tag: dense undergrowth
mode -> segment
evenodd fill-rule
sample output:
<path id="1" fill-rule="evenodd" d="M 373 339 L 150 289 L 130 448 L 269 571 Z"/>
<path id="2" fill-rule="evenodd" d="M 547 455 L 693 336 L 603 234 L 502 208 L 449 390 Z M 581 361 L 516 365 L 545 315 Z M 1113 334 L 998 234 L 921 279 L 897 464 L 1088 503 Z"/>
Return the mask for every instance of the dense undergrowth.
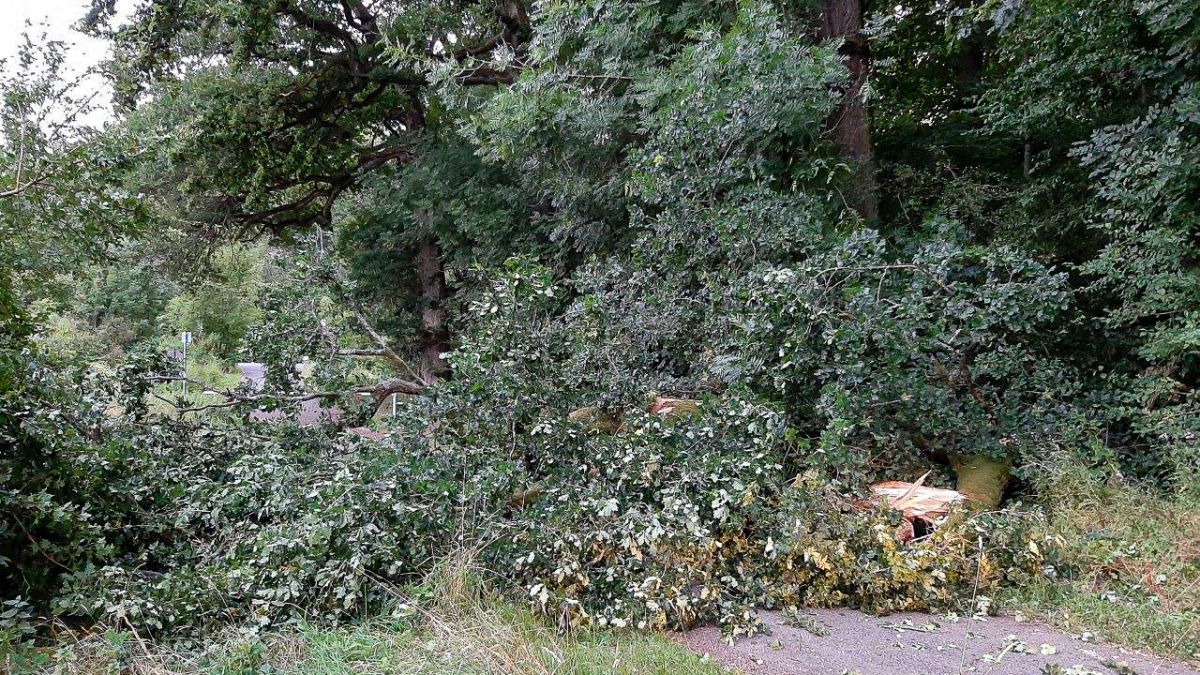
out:
<path id="1" fill-rule="evenodd" d="M 986 614 L 1006 587 L 1034 587 L 1054 579 L 1084 579 L 1097 568 L 1034 506 L 956 516 L 926 539 L 899 542 L 900 514 L 860 504 L 864 485 L 905 465 L 924 471 L 921 450 L 892 447 L 898 431 L 947 422 L 920 413 L 929 400 L 962 407 L 956 426 L 986 439 L 998 429 L 986 420 L 973 421 L 975 397 L 958 398 L 953 385 L 934 378 L 918 388 L 910 375 L 931 367 L 913 357 L 936 354 L 936 346 L 908 349 L 900 367 L 865 374 L 853 366 L 862 348 L 780 337 L 777 357 L 834 368 L 759 368 L 774 375 L 765 387 L 825 396 L 867 376 L 879 392 L 855 405 L 829 398 L 812 409 L 783 407 L 749 387 L 721 380 L 736 362 L 757 363 L 729 346 L 710 355 L 712 376 L 682 413 L 650 412 L 644 334 L 663 327 L 621 322 L 618 315 L 629 296 L 599 284 L 573 299 L 539 267 L 513 261 L 473 303 L 474 328 L 448 358 L 458 376 L 402 401 L 387 436 L 379 441 L 329 428 L 246 421 L 246 410 L 218 408 L 200 417 L 163 416 L 151 406 L 160 354 L 137 354 L 111 375 L 93 371 L 75 382 L 36 364 L 36 347 L 8 354 L 18 383 L 8 404 L 21 413 L 7 429 L 31 458 L 54 456 L 57 473 L 28 472 L 23 491 L 6 493 L 5 509 L 18 512 L 22 531 L 10 531 L 6 582 L 18 589 L 2 624 L 8 646 L 67 627 L 108 626 L 154 640 L 189 640 L 236 625 L 252 634 L 293 625 L 345 621 L 379 613 L 391 605 L 395 586 L 417 582 L 458 549 L 474 550 L 486 584 L 564 629 L 617 628 L 665 629 L 716 621 L 732 637 L 758 631 L 757 607 L 850 605 L 874 612 L 933 609 Z M 952 330 L 959 316 L 992 323 L 992 335 L 1014 340 L 1009 358 L 1020 364 L 1024 328 L 1006 323 L 1016 306 L 976 292 L 976 279 L 955 278 L 966 252 L 940 246 L 942 258 L 885 271 L 898 285 L 848 283 L 838 294 L 791 279 L 771 313 L 824 315 L 824 305 L 887 292 L 906 301 L 857 328 L 864 343 L 894 339 L 896 307 L 930 318 L 929 303 L 959 308 L 927 324 L 932 335 Z M 1050 396 L 1023 398 L 1046 384 L 1034 370 L 1018 369 L 1004 397 L 1025 422 L 1006 435 L 1005 453 L 1025 462 L 1030 487 L 1068 460 L 1055 460 L 1039 439 L 1063 439 L 1071 421 Z M 882 467 L 850 450 L 869 442 L 894 454 Z M 913 391 L 902 407 L 888 402 L 887 386 Z M 1003 359 L 986 362 L 993 381 L 1012 370 Z M 1006 298 L 1029 289 L 1008 269 Z M 819 446 L 797 424 L 825 426 Z M 595 356 L 621 354 L 621 368 Z"/>
<path id="2" fill-rule="evenodd" d="M 155 421 L 159 434 L 74 458 L 83 465 L 109 467 L 95 477 L 89 501 L 109 510 L 32 512 L 45 543 L 27 554 L 55 561 L 43 578 L 16 577 L 66 620 L 95 620 L 119 626 L 127 622 L 155 636 L 234 623 L 249 626 L 352 617 L 377 607 L 387 596 L 386 584 L 417 578 L 455 546 L 483 544 L 479 559 L 500 579 L 526 590 L 534 607 L 564 625 L 671 627 L 718 619 L 733 632 L 752 630 L 752 607 L 791 604 L 854 604 L 876 611 L 960 605 L 977 585 L 986 593 L 1000 580 L 1039 574 L 1044 560 L 1027 545 L 1041 535 L 1016 517 L 979 518 L 942 531 L 922 544 L 902 546 L 894 539 L 899 517 L 883 512 L 858 513 L 847 497 L 812 477 L 793 483 L 761 439 L 776 433 L 769 410 L 714 398 L 706 406 L 731 406 L 732 411 L 667 424 L 651 414 L 628 420 L 628 432 L 600 437 L 559 416 L 543 418 L 528 438 L 501 433 L 494 442 L 515 441 L 513 455 L 543 453 L 544 467 L 525 467 L 517 455 L 509 464 L 448 420 L 434 428 L 416 423 L 379 442 L 296 429 L 263 439 L 264 427 L 200 428 L 186 422 Z M 525 505 L 514 505 L 513 496 L 544 485 Z"/>
<path id="3" fill-rule="evenodd" d="M 482 587 L 471 553 L 462 552 L 437 564 L 421 583 L 391 588 L 391 599 L 379 615 L 338 627 L 303 624 L 264 634 L 223 631 L 200 645 L 148 643 L 130 631 L 113 630 L 63 636 L 53 648 L 10 651 L 0 661 L 12 675 L 50 670 L 67 675 L 99 675 L 117 672 L 139 675 L 234 675 L 265 672 L 296 675 L 452 673 L 458 675 L 521 675 L 564 672 L 600 675 L 604 673 L 714 675 L 725 672 L 721 667 L 660 636 L 632 631 L 577 631 L 567 638 L 524 608 L 500 601 Z"/>
<path id="4" fill-rule="evenodd" d="M 46 407 L 57 387 L 53 377 L 30 380 L 20 398 L 26 409 L 14 432 L 29 442 L 29 452 L 58 452 L 58 468 L 79 474 L 47 477 L 33 499 L 5 502 L 8 509 L 22 509 L 20 522 L 37 545 L 9 548 L 25 557 L 8 566 L 7 581 L 19 590 L 3 625 L 9 645 L 33 633 L 39 618 L 131 628 L 148 637 L 184 637 L 234 624 L 252 630 L 298 622 L 342 620 L 377 611 L 387 603 L 390 586 L 417 580 L 457 548 L 475 548 L 488 582 L 517 596 L 563 629 L 593 626 L 668 628 L 718 621 L 732 636 L 756 631 L 755 607 L 846 604 L 877 612 L 930 608 L 987 611 L 999 585 L 1028 583 L 1056 566 L 1054 543 L 1037 513 L 1004 512 L 959 518 L 923 541 L 902 545 L 897 539 L 898 513 L 855 506 L 867 468 L 853 472 L 819 452 L 805 455 L 784 411 L 733 388 L 704 395 L 688 415 L 646 413 L 644 394 L 629 395 L 620 429 L 601 430 L 568 415 L 582 402 L 622 390 L 605 380 L 592 391 L 547 385 L 547 377 L 578 351 L 526 355 L 524 370 L 508 358 L 524 345 L 545 344 L 543 332 L 511 330 L 517 323 L 551 332 L 564 325 L 543 310 L 555 293 L 536 276 L 517 269 L 479 306 L 481 330 L 450 359 L 464 376 L 404 403 L 388 438 L 376 441 L 326 428 L 246 423 L 237 415 L 187 419 L 155 416 L 147 406 L 149 385 L 130 363 L 124 382 L 96 377 L 88 386 L 98 404 L 68 412 L 90 423 L 74 434 L 51 435 L 61 411 Z M 123 401 L 119 414 L 106 405 Z"/>
<path id="5" fill-rule="evenodd" d="M 1197 563 L 1191 540 L 1200 465 L 1200 275 L 1196 252 L 1200 159 L 1197 1 L 961 2 L 871 8 L 860 3 L 740 1 L 434 3 L 234 0 L 141 2 L 123 25 L 111 1 L 96 0 L 84 25 L 115 46 L 106 70 L 122 110 L 104 131 L 58 122 L 77 102 L 61 78 L 61 47 L 29 43 L 0 85 L 0 180 L 0 647 L 40 647 L 89 629 L 181 646 L 237 629 L 259 655 L 304 626 L 354 621 L 396 609 L 395 589 L 418 583 L 457 551 L 472 550 L 482 584 L 559 630 L 654 629 L 717 622 L 733 637 L 756 631 L 755 608 L 818 605 L 990 612 L 1007 599 L 1058 618 L 1110 626 L 1144 616 L 1136 633 L 1161 652 L 1194 654 Z M 876 479 L 918 479 L 946 488 L 973 461 L 997 468 L 988 490 L 927 537 L 900 544 L 900 515 L 862 500 Z M 186 402 L 174 396 L 177 332 L 195 330 L 209 376 Z M 339 424 L 308 428 L 252 421 L 259 408 L 291 413 L 315 401 L 341 409 Z M 367 420 L 384 394 L 404 393 L 382 440 L 342 431 Z M 237 384 L 231 366 L 241 358 L 269 364 L 263 389 Z M 687 401 L 675 414 L 651 411 L 659 396 Z M 831 32 L 834 14 L 854 24 Z"/>

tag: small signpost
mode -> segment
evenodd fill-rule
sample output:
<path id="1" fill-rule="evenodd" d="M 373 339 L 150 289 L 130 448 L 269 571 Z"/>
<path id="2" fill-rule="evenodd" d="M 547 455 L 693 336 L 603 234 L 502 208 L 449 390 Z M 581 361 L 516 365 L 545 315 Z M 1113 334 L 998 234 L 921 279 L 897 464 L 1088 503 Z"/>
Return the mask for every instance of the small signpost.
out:
<path id="1" fill-rule="evenodd" d="M 192 333 L 188 331 L 184 331 L 181 335 L 182 351 L 182 394 L 186 398 L 188 389 L 187 370 L 187 355 L 188 347 L 192 341 Z"/>

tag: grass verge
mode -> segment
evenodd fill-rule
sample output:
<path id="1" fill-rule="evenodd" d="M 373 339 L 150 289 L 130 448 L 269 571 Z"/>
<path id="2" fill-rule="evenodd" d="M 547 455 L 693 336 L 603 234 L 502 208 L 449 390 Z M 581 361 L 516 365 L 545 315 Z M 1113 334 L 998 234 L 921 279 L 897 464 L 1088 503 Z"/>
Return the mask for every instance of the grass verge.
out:
<path id="1" fill-rule="evenodd" d="M 230 634 L 213 639 L 200 648 L 186 651 L 146 643 L 127 631 L 94 632 L 56 649 L 9 655 L 1 664 L 8 673 L 61 673 L 65 675 L 253 675 L 404 675 L 413 674 L 468 675 L 606 674 L 717 675 L 728 671 L 659 635 L 629 631 L 586 630 L 564 637 L 526 610 L 493 599 L 482 590 L 470 568 L 468 556 L 443 565 L 420 586 L 397 590 L 396 612 L 351 626 L 325 627 L 302 626 L 259 635 Z"/>
<path id="2" fill-rule="evenodd" d="M 1003 606 L 1037 616 L 1056 626 L 1076 634 L 1090 633 L 1098 639 L 1170 658 L 1200 661 L 1200 503 L 1127 486 L 1112 487 L 1080 479 L 1064 479 L 1054 488 L 1055 494 L 1044 502 L 1051 505 L 1050 522 L 1060 544 L 1057 569 L 1064 571 L 1060 579 L 1048 579 L 1010 590 Z"/>

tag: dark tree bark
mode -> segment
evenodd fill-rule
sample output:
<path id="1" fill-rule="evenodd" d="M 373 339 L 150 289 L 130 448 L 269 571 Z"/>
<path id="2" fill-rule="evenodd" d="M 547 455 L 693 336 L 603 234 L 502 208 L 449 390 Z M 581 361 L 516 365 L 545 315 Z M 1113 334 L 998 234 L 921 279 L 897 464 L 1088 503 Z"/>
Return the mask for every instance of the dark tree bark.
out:
<path id="1" fill-rule="evenodd" d="M 874 222 L 878 217 L 878 200 L 868 111 L 862 100 L 861 91 L 866 79 L 869 56 L 868 44 L 862 33 L 862 0 L 822 0 L 822 35 L 825 39 L 842 41 L 839 53 L 843 56 L 851 77 L 841 103 L 826 123 L 833 141 L 855 172 L 851 204 L 864 220 Z"/>
<path id="2" fill-rule="evenodd" d="M 449 350 L 449 334 L 446 304 L 448 292 L 440 248 L 435 239 L 429 238 L 421 243 L 416 258 L 416 271 L 421 303 L 420 328 L 420 341 L 421 355 L 418 374 L 427 384 L 447 378 L 450 368 L 441 355 Z"/>
<path id="3" fill-rule="evenodd" d="M 961 87 L 970 87 L 979 83 L 985 67 L 984 50 L 975 37 L 971 37 L 962 41 L 955 66 L 955 83 Z"/>

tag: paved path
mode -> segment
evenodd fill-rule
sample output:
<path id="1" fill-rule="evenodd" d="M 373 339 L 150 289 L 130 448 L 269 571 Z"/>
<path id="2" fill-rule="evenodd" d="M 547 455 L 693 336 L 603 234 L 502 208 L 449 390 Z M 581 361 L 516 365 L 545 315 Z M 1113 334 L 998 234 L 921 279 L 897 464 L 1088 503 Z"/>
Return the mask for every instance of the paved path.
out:
<path id="1" fill-rule="evenodd" d="M 965 617 L 955 622 L 929 614 L 909 613 L 877 617 L 846 609 L 805 610 L 802 614 L 823 629 L 824 636 L 787 624 L 779 612 L 762 612 L 763 618 L 771 628 L 771 635 L 739 640 L 732 647 L 723 642 L 717 627 L 706 627 L 675 635 L 677 639 L 697 653 L 705 653 L 724 665 L 754 675 L 960 675 L 1036 675 L 1043 672 L 1062 672 L 1079 675 L 1200 675 L 1200 670 L 1076 638 L 1069 634 L 1035 623 L 1020 623 L 1011 617 L 991 617 L 982 622 Z M 1042 670 L 1055 665 L 1061 666 L 1062 671 Z"/>
<path id="2" fill-rule="evenodd" d="M 334 424 L 340 419 L 340 411 L 336 408 L 322 408 L 316 398 L 302 402 L 297 418 L 297 423 L 301 426 L 313 426 L 321 424 Z M 236 364 L 244 379 L 248 380 L 256 390 L 261 389 L 265 381 L 266 371 L 266 366 L 260 363 L 248 362 Z M 281 411 L 256 411 L 251 413 L 251 419 L 271 421 L 282 419 L 285 414 Z M 355 427 L 346 430 L 352 433 L 374 440 L 380 440 L 387 435 L 364 427 Z"/>
<path id="3" fill-rule="evenodd" d="M 266 371 L 266 364 L 251 362 L 237 363 L 236 366 L 240 373 L 243 379 L 247 380 L 251 383 L 255 390 L 261 390 L 265 381 Z"/>

